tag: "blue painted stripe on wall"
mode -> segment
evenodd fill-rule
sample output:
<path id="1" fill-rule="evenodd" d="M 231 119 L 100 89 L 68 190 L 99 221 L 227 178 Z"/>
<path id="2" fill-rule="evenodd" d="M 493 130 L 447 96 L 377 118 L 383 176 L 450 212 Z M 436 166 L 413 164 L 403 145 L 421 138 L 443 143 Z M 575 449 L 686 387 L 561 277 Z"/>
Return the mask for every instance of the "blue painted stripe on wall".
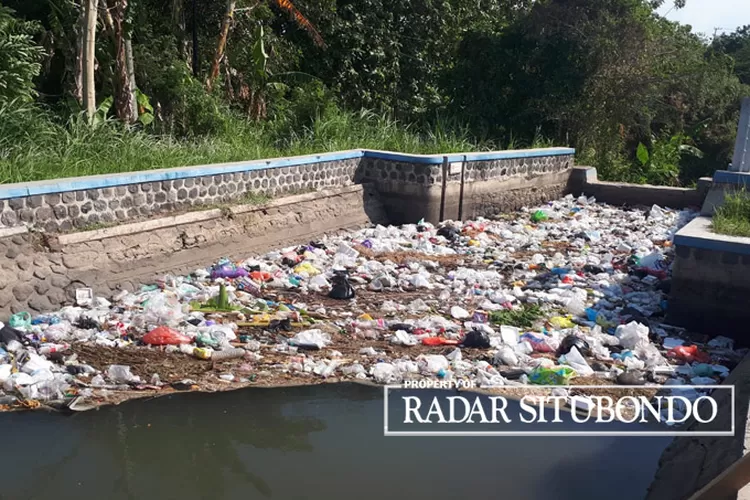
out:
<path id="1" fill-rule="evenodd" d="M 675 245 L 702 249 L 716 251 L 733 253 L 745 255 L 750 255 L 750 243 L 746 244 L 744 243 L 705 238 L 676 234 L 674 237 L 674 243 Z"/>
<path id="2" fill-rule="evenodd" d="M 714 173 L 713 181 L 717 183 L 738 184 L 746 185 L 750 183 L 750 173 L 723 171 L 719 170 Z"/>
<path id="3" fill-rule="evenodd" d="M 571 148 L 548 148 L 533 150 L 501 151 L 482 153 L 438 155 L 414 155 L 382 151 L 362 150 L 355 150 L 294 157 L 189 167 L 82 177 L 4 185 L 0 185 L 0 199 L 4 199 L 63 192 L 85 190 L 178 179 L 228 174 L 273 168 L 277 168 L 358 158 L 366 157 L 420 164 L 441 164 L 445 155 L 451 161 L 474 161 L 566 155 L 573 155 L 576 151 Z"/>
<path id="4" fill-rule="evenodd" d="M 485 161 L 490 160 L 523 158 L 571 155 L 575 154 L 575 149 L 571 148 L 547 148 L 549 149 L 500 151 L 481 153 L 466 153 L 435 155 L 414 155 L 381 151 L 365 150 L 364 156 L 368 158 L 375 158 L 408 163 L 427 164 L 441 164 L 446 156 L 449 162 L 462 161 L 465 157 L 467 161 Z"/>

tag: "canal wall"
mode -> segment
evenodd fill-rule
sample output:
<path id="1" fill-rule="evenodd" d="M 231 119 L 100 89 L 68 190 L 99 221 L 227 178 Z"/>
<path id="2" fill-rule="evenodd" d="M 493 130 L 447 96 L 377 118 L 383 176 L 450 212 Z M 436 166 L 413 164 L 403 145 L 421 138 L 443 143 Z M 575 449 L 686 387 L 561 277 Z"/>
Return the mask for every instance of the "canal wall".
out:
<path id="1" fill-rule="evenodd" d="M 77 287 L 93 287 L 98 295 L 107 297 L 121 289 L 131 289 L 164 274 L 188 272 L 224 256 L 239 257 L 285 244 L 301 243 L 323 233 L 373 223 L 401 223 L 489 216 L 559 198 L 567 193 L 595 195 L 602 192 L 594 168 L 573 167 L 573 149 L 564 148 L 442 155 L 407 155 L 382 151 L 360 150 L 299 157 L 5 185 L 0 186 L 0 313 L 49 311 L 71 302 Z M 618 196 L 621 203 L 674 206 L 696 201 L 685 190 L 675 197 L 673 189 L 621 185 Z"/>
<path id="2" fill-rule="evenodd" d="M 393 223 L 416 221 L 423 217 L 435 223 L 440 216 L 440 203 L 447 207 L 444 219 L 458 216 L 457 208 L 463 201 L 472 213 L 477 213 L 474 207 L 490 206 L 486 190 L 476 185 L 491 181 L 494 188 L 511 191 L 498 206 L 508 208 L 520 206 L 522 200 L 545 200 L 564 192 L 573 160 L 574 150 L 569 148 L 540 149 L 444 155 L 411 155 L 381 151 L 359 150 L 256 161 L 231 163 L 1 185 L 0 190 L 0 227 L 24 226 L 49 233 L 64 232 L 117 223 L 130 222 L 183 210 L 240 202 L 249 195 L 279 196 L 366 183 L 373 183 L 388 203 L 388 212 Z M 533 179 L 534 186 L 523 184 Z M 460 185 L 464 186 L 462 199 Z"/>
<path id="3" fill-rule="evenodd" d="M 667 318 L 667 322 L 707 334 L 722 335 L 735 338 L 739 345 L 747 346 L 750 342 L 745 332 L 750 321 L 750 310 L 747 305 L 750 294 L 750 238 L 715 234 L 711 228 L 711 217 L 696 217 L 674 236 L 675 254 Z"/>
<path id="4" fill-rule="evenodd" d="M 722 385 L 735 385 L 734 436 L 700 437 L 683 436 L 675 438 L 662 454 L 655 477 L 649 488 L 646 500 L 687 500 L 693 494 L 705 486 L 743 456 L 750 450 L 750 416 L 749 412 L 750 394 L 750 356 L 748 356 L 732 371 Z M 731 407 L 731 391 L 715 391 L 714 395 L 720 408 L 714 421 L 703 425 L 693 419 L 679 430 L 700 432 L 725 430 L 730 427 L 731 411 L 725 411 Z M 737 494 L 715 498 L 715 500 L 750 500 L 750 488 L 745 487 Z"/>
<path id="5" fill-rule="evenodd" d="M 711 187 L 711 178 L 701 178 L 695 188 L 687 188 L 600 181 L 598 178 L 596 169 L 592 167 L 578 166 L 573 169 L 570 178 L 570 192 L 576 195 L 594 196 L 597 201 L 618 206 L 651 206 L 655 204 L 664 207 L 679 209 L 689 208 L 700 209 Z"/>

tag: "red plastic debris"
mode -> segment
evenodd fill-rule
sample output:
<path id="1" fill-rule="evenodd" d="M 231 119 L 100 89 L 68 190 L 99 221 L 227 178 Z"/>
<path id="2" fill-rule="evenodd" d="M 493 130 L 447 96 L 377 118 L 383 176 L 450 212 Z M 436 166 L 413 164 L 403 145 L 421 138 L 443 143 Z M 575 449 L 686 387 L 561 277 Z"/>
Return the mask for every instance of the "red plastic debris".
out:
<path id="1" fill-rule="evenodd" d="M 447 339 L 442 337 L 426 337 L 422 339 L 422 343 L 428 346 L 451 345 L 458 345 L 459 342 L 456 340 Z"/>
<path id="2" fill-rule="evenodd" d="M 709 354 L 698 350 L 697 345 L 692 345 L 690 346 L 678 346 L 671 349 L 666 353 L 668 357 L 682 360 L 686 362 L 691 362 L 696 361 L 702 363 L 708 363 L 711 359 Z"/>
<path id="3" fill-rule="evenodd" d="M 160 326 L 147 333 L 143 338 L 144 343 L 152 345 L 175 345 L 191 343 L 192 339 L 178 331 L 166 326 Z"/>

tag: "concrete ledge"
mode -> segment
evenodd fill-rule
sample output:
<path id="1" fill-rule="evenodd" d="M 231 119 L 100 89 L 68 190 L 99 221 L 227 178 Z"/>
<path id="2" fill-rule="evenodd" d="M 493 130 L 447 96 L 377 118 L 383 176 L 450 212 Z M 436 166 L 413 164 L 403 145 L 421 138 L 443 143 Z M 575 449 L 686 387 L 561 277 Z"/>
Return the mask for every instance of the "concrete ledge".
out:
<path id="1" fill-rule="evenodd" d="M 655 204 L 660 206 L 680 209 L 690 207 L 698 208 L 702 205 L 708 190 L 708 185 L 706 181 L 699 182 L 697 188 L 689 188 L 634 184 L 614 182 L 598 181 L 596 169 L 592 167 L 574 167 L 570 180 L 569 189 L 574 195 L 580 195 L 593 196 L 598 201 L 614 205 L 625 205 L 634 206 L 641 205 L 650 206 Z"/>
<path id="2" fill-rule="evenodd" d="M 710 217 L 701 216 L 696 218 L 681 229 L 675 234 L 674 241 L 674 245 L 723 252 L 727 252 L 745 255 L 750 255 L 750 237 L 742 237 L 718 234 L 711 229 L 712 221 Z"/>

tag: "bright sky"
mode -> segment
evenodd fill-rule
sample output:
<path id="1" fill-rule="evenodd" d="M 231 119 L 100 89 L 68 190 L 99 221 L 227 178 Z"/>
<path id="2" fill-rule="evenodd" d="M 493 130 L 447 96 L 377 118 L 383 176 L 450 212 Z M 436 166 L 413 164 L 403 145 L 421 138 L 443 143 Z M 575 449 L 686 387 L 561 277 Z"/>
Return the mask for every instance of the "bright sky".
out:
<path id="1" fill-rule="evenodd" d="M 686 6 L 682 9 L 677 10 L 672 8 L 675 3 L 671 0 L 666 0 L 665 4 L 657 11 L 662 15 L 666 14 L 668 19 L 692 26 L 694 32 L 702 33 L 712 38 L 715 28 L 720 32 L 731 32 L 741 26 L 750 24 L 750 0 L 686 0 Z"/>

